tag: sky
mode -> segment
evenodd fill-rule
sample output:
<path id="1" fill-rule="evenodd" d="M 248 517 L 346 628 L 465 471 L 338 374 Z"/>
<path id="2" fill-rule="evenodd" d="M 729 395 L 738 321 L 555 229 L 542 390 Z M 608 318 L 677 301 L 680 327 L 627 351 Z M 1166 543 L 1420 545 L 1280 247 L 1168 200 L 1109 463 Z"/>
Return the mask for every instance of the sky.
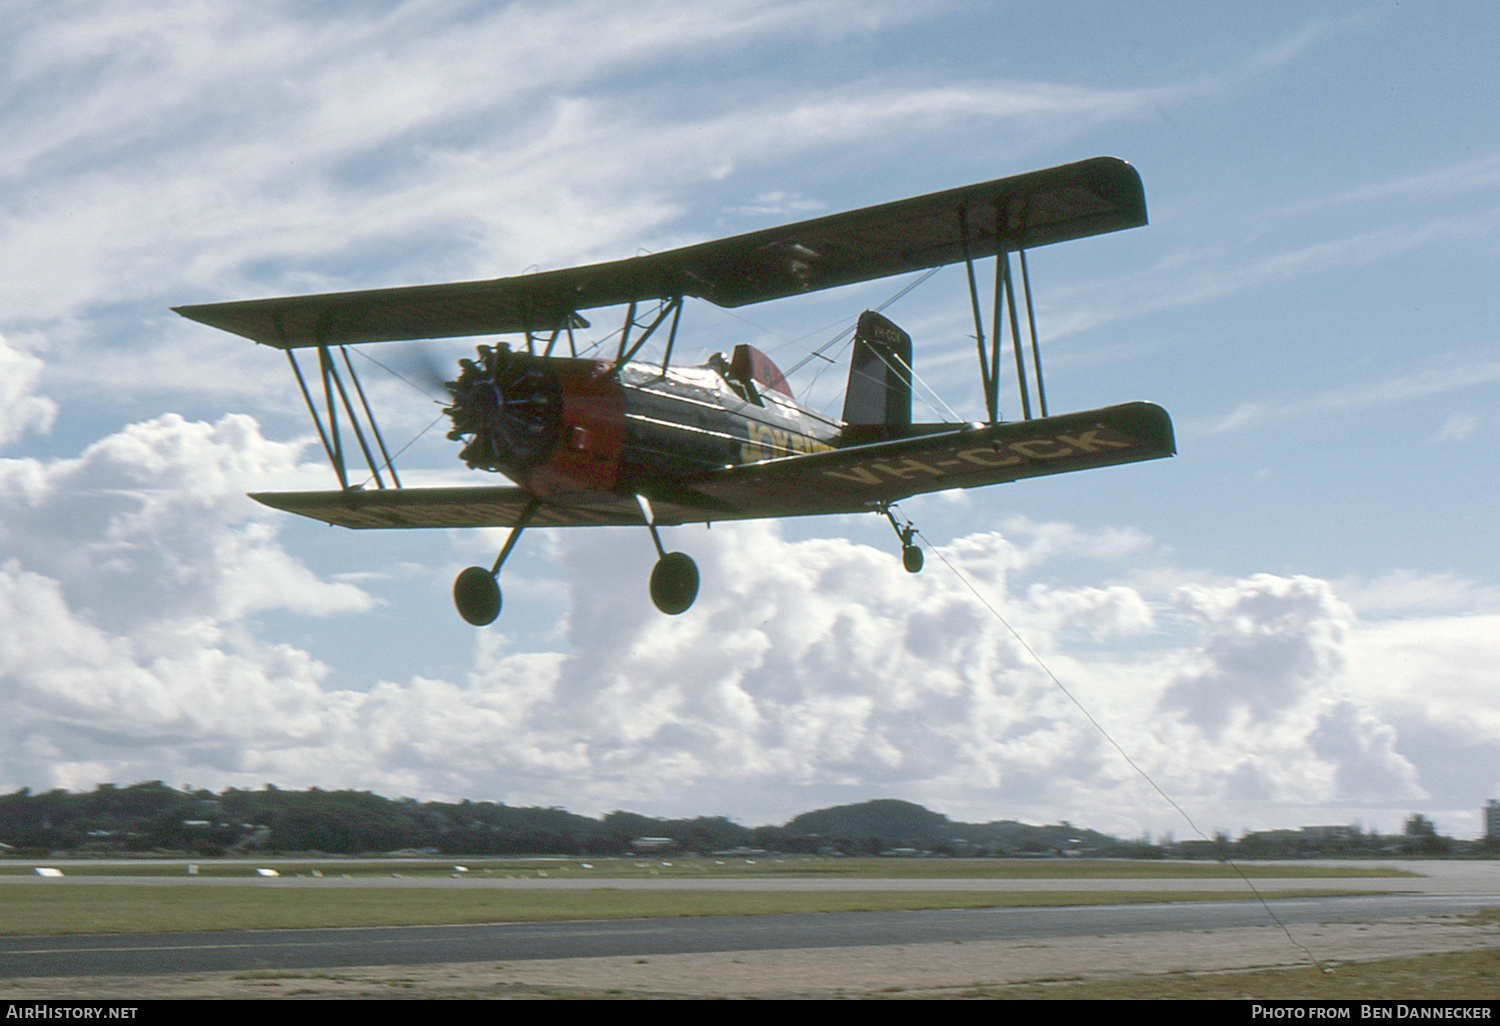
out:
<path id="1" fill-rule="evenodd" d="M 1500 109 L 1493 84 L 1500 14 L 1482 3 L 971 3 L 913 0 L 478 3 L 75 0 L 0 7 L 0 792 L 160 780 L 174 787 L 356 788 L 386 795 L 779 824 L 806 810 L 879 798 L 904 798 L 962 821 L 1070 822 L 1136 839 L 1342 823 L 1393 833 L 1418 811 L 1452 837 L 1479 837 L 1483 802 L 1500 794 L 1500 474 L 1500 356 L 1494 344 L 1500 228 Z M 505 532 L 348 532 L 259 507 L 247 491 L 335 486 L 282 355 L 173 315 L 172 305 L 492 277 L 625 257 L 1098 156 L 1128 159 L 1145 181 L 1150 226 L 1037 250 L 1029 260 L 1053 412 L 1151 399 L 1174 416 L 1177 457 L 903 502 L 928 549 L 927 569 L 909 576 L 885 520 L 861 516 L 671 528 L 665 541 L 698 560 L 704 587 L 688 614 L 661 616 L 646 595 L 654 548 L 642 529 L 530 530 L 504 568 L 502 618 L 480 631 L 459 620 L 449 595 L 459 568 L 492 562 Z M 916 418 L 983 417 L 963 270 L 951 267 L 891 303 L 910 280 L 893 279 L 729 311 L 696 301 L 685 310 L 676 358 L 690 363 L 748 341 L 791 369 L 877 306 L 914 336 L 916 370 L 936 398 Z M 405 367 L 455 364 L 473 341 L 363 347 L 358 369 L 407 483 L 498 483 L 462 467 L 434 396 Z M 799 397 L 837 414 L 846 368 L 814 360 L 789 377 Z M 1008 378 L 1001 412 L 1020 416 Z"/>

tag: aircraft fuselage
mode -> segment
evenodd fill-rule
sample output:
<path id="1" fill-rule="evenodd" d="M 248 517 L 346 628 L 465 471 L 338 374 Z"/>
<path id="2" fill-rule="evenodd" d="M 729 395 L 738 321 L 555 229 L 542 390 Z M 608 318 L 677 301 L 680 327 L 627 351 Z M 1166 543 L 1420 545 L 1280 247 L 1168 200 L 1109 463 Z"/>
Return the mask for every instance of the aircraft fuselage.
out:
<path id="1" fill-rule="evenodd" d="M 538 497 L 564 501 L 572 493 L 636 490 L 645 485 L 739 464 L 835 448 L 842 425 L 801 406 L 786 391 L 778 372 L 769 375 L 778 385 L 735 374 L 721 356 L 706 366 L 663 368 L 653 364 L 627 363 L 617 370 L 611 362 L 572 358 L 541 357 L 481 347 L 479 362 L 465 360 L 459 381 L 454 382 L 453 437 L 469 440 L 461 455 L 473 467 L 500 472 Z"/>

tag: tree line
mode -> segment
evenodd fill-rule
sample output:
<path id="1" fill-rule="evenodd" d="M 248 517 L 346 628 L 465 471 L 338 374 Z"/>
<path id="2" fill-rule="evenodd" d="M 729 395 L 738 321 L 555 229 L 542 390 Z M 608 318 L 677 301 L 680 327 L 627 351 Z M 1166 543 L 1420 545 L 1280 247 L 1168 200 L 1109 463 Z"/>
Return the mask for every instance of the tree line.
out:
<path id="1" fill-rule="evenodd" d="M 1008 820 L 962 824 L 910 802 L 882 799 L 804 813 L 779 826 L 746 827 L 721 816 L 666 820 L 618 810 L 594 819 L 554 807 L 521 807 L 486 801 L 443 802 L 385 798 L 365 790 L 285 790 L 270 784 L 258 789 L 175 789 L 153 780 L 123 787 L 103 783 L 90 792 L 20 790 L 0 797 L 0 852 L 24 855 L 71 852 L 78 854 L 183 853 L 204 857 L 254 852 L 354 854 L 418 851 L 452 856 L 621 855 L 651 847 L 680 852 L 754 851 L 837 854 L 1038 855 L 1061 854 L 1157 858 L 1175 855 L 1259 857 L 1370 854 L 1451 854 L 1459 843 L 1439 836 L 1425 817 L 1412 816 L 1403 835 L 1392 839 L 1350 828 L 1249 833 L 1236 842 L 1221 834 L 1213 841 L 1153 844 L 1148 840 L 1126 841 L 1065 822 L 1041 827 Z"/>

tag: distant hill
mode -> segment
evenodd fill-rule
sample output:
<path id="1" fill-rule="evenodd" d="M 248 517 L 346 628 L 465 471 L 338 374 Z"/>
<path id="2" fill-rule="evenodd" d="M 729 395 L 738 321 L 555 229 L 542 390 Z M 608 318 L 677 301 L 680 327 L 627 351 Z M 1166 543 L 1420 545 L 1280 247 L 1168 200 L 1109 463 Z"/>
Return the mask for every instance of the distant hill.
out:
<path id="1" fill-rule="evenodd" d="M 879 799 L 856 804 L 829 808 L 801 814 L 787 823 L 784 829 L 795 835 L 816 835 L 829 838 L 846 839 L 877 838 L 885 847 L 921 847 L 951 839 L 955 833 L 953 825 L 945 815 L 933 812 L 913 803 L 894 799 Z"/>
<path id="2" fill-rule="evenodd" d="M 1082 849 L 1097 850 L 1119 846 L 1119 839 L 1066 823 L 1048 826 L 1034 826 L 1009 820 L 978 824 L 958 822 L 913 803 L 894 799 L 883 799 L 807 812 L 789 821 L 782 829 L 789 838 L 826 838 L 830 846 L 847 847 L 851 842 L 869 849 L 911 848 L 957 852 L 980 849 L 1013 853 L 1040 853 Z"/>

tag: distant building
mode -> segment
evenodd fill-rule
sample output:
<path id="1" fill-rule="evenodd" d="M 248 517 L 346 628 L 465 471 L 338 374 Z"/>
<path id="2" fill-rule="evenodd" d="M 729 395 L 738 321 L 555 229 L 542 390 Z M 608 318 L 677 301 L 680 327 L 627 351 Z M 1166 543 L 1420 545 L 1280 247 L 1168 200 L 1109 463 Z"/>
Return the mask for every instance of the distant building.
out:
<path id="1" fill-rule="evenodd" d="M 659 851 L 675 847 L 676 841 L 669 837 L 637 837 L 630 842 L 633 849 L 640 851 Z"/>
<path id="2" fill-rule="evenodd" d="M 1500 801 L 1489 799 L 1484 810 L 1485 836 L 1486 840 L 1500 840 Z"/>
<path id="3" fill-rule="evenodd" d="M 1304 826 L 1299 829 L 1299 834 L 1302 839 L 1318 842 L 1351 842 L 1361 840 L 1362 832 L 1358 826 L 1346 825 L 1328 825 L 1326 826 Z"/>

